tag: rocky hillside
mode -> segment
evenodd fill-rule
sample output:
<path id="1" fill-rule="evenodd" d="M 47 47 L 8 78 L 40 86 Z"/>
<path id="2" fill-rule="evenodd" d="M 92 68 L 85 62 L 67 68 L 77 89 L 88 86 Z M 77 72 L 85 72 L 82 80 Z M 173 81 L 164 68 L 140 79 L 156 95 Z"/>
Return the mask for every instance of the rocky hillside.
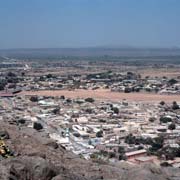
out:
<path id="1" fill-rule="evenodd" d="M 180 173 L 179 169 L 169 168 L 163 168 L 148 164 L 143 166 L 132 166 L 128 164 L 124 163 L 115 164 L 97 163 L 85 160 L 75 155 L 70 152 L 65 151 L 62 147 L 49 139 L 43 132 L 39 132 L 33 129 L 25 127 L 20 128 L 15 125 L 11 125 L 1 121 L 0 130 L 0 135 L 4 135 L 4 139 L 5 143 L 14 153 L 14 157 L 6 158 L 7 159 L 1 158 L 0 165 L 0 179 L 3 180 L 96 180 L 100 179 L 111 180 L 166 180 L 176 180 L 180 179 Z"/>

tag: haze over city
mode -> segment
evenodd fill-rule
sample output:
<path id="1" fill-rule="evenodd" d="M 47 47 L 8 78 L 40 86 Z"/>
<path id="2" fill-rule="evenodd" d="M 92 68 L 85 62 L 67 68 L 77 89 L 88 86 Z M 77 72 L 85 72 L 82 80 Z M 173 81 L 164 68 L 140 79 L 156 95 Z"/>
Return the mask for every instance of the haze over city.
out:
<path id="1" fill-rule="evenodd" d="M 180 0 L 142 0 L 138 1 L 132 0 L 52 0 L 54 1 L 46 0 L 14 0 L 1 1 L 0 8 L 0 17 L 1 21 L 0 36 L 0 49 L 15 48 L 50 48 L 73 47 L 95 47 L 99 46 L 122 47 L 172 47 L 180 47 L 180 38 L 179 34 L 180 30 L 180 25 L 179 21 L 180 17 Z"/>

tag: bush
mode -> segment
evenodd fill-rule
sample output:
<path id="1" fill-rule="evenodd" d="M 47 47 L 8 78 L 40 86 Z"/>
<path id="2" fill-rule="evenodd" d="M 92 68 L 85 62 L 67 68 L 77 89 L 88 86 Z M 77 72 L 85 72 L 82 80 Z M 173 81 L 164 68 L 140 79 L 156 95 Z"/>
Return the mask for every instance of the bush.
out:
<path id="1" fill-rule="evenodd" d="M 172 122 L 172 119 L 168 117 L 160 117 L 160 121 L 161 123 L 165 123 Z"/>
<path id="2" fill-rule="evenodd" d="M 113 107 L 112 110 L 113 110 L 115 114 L 119 114 L 119 109 L 117 107 Z"/>
<path id="3" fill-rule="evenodd" d="M 86 98 L 85 101 L 88 102 L 93 103 L 95 100 L 92 98 Z"/>
<path id="4" fill-rule="evenodd" d="M 162 105 L 165 105 L 165 102 L 163 101 L 161 101 L 160 104 L 160 105 L 164 106 Z"/>
<path id="5" fill-rule="evenodd" d="M 7 85 L 7 84 L 6 80 L 1 80 L 0 83 L 0 90 L 4 90 L 6 85 Z"/>
<path id="6" fill-rule="evenodd" d="M 126 87 L 124 91 L 124 93 L 129 93 L 133 90 L 130 88 Z"/>
<path id="7" fill-rule="evenodd" d="M 40 123 L 34 122 L 33 128 L 37 130 L 39 130 L 43 129 L 43 127 Z"/>
<path id="8" fill-rule="evenodd" d="M 59 114 L 60 110 L 60 108 L 56 108 L 51 111 L 55 114 Z"/>
<path id="9" fill-rule="evenodd" d="M 177 83 L 178 81 L 174 79 L 171 79 L 168 81 L 169 85 L 173 85 Z"/>
<path id="10" fill-rule="evenodd" d="M 163 147 L 164 139 L 161 135 L 160 137 L 154 138 L 153 143 L 152 141 L 152 146 L 149 150 L 153 153 L 156 152 Z"/>
<path id="11" fill-rule="evenodd" d="M 174 101 L 172 107 L 173 110 L 179 109 L 180 108 L 176 101 Z"/>
<path id="12" fill-rule="evenodd" d="M 38 102 L 38 97 L 36 96 L 31 96 L 30 99 L 30 101 L 34 102 Z"/>
<path id="13" fill-rule="evenodd" d="M 96 137 L 101 138 L 99 137 L 103 137 L 103 131 L 101 130 L 96 133 Z"/>
<path id="14" fill-rule="evenodd" d="M 129 135 L 125 137 L 125 143 L 130 144 L 135 144 L 136 138 L 136 137 L 131 134 L 129 134 Z"/>
<path id="15" fill-rule="evenodd" d="M 169 130 L 173 130 L 176 129 L 176 125 L 173 123 L 171 123 L 168 127 Z"/>
<path id="16" fill-rule="evenodd" d="M 149 121 L 152 122 L 156 121 L 156 118 L 155 117 L 151 117 L 150 116 Z"/>
<path id="17" fill-rule="evenodd" d="M 123 146 L 119 146 L 118 151 L 118 153 L 123 154 L 125 153 L 125 150 Z"/>
<path id="18" fill-rule="evenodd" d="M 167 162 L 163 162 L 159 165 L 161 166 L 164 167 L 173 166 Z"/>
<path id="19" fill-rule="evenodd" d="M 10 77 L 16 77 L 16 74 L 12 73 L 13 72 L 8 72 L 7 76 Z"/>
<path id="20" fill-rule="evenodd" d="M 59 97 L 61 98 L 60 99 L 64 100 L 65 98 L 65 96 L 63 95 Z"/>
<path id="21" fill-rule="evenodd" d="M 53 78 L 53 75 L 51 74 L 47 74 L 46 77 L 49 78 Z"/>

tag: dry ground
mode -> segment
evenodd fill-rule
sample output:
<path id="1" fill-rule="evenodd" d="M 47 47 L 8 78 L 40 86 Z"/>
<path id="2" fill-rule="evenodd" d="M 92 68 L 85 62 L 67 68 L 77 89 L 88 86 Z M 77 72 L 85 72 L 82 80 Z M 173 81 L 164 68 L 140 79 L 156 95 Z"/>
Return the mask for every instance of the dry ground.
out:
<path id="1" fill-rule="evenodd" d="M 51 90 L 33 91 L 29 91 L 21 92 L 21 94 L 28 95 L 33 95 L 52 96 L 59 96 L 64 95 L 65 97 L 72 98 L 84 98 L 91 97 L 99 100 L 108 101 L 108 100 L 113 101 L 120 101 L 124 99 L 128 100 L 129 101 L 134 101 L 153 102 L 158 102 L 163 101 L 168 102 L 170 103 L 174 101 L 179 101 L 180 103 L 180 95 L 163 95 L 155 94 L 137 93 L 130 93 L 116 92 L 112 92 L 109 90 L 99 89 L 101 90 L 76 90 L 72 91 L 66 90 Z"/>
<path id="2" fill-rule="evenodd" d="M 179 68 L 158 68 L 160 69 L 154 68 L 144 68 L 146 69 L 137 70 L 138 73 L 141 74 L 141 75 L 144 79 L 146 76 L 153 77 L 161 77 L 166 76 L 168 78 L 178 78 L 176 77 L 180 76 L 180 73 Z"/>

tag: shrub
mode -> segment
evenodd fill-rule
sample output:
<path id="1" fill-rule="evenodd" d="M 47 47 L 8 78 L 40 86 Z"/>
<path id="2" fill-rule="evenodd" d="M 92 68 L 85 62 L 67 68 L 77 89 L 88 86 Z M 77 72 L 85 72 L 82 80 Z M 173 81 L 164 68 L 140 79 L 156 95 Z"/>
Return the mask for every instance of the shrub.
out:
<path id="1" fill-rule="evenodd" d="M 86 98 L 85 101 L 88 102 L 93 103 L 95 100 L 92 98 Z"/>
<path id="2" fill-rule="evenodd" d="M 160 121 L 161 123 L 165 123 L 172 122 L 172 119 L 169 117 L 160 117 Z"/>
<path id="3" fill-rule="evenodd" d="M 165 105 L 165 102 L 163 101 L 161 101 L 160 104 L 160 105 L 164 106 L 162 105 Z"/>
<path id="4" fill-rule="evenodd" d="M 173 123 L 171 123 L 168 127 L 169 130 L 173 130 L 176 129 L 176 125 Z"/>
<path id="5" fill-rule="evenodd" d="M 38 102 L 38 97 L 36 96 L 31 96 L 30 99 L 30 101 L 34 102 Z"/>
<path id="6" fill-rule="evenodd" d="M 101 130 L 96 133 L 96 137 L 101 138 L 99 137 L 103 137 L 103 131 Z"/>
<path id="7" fill-rule="evenodd" d="M 180 108 L 176 101 L 174 101 L 172 107 L 173 110 L 179 109 Z"/>

